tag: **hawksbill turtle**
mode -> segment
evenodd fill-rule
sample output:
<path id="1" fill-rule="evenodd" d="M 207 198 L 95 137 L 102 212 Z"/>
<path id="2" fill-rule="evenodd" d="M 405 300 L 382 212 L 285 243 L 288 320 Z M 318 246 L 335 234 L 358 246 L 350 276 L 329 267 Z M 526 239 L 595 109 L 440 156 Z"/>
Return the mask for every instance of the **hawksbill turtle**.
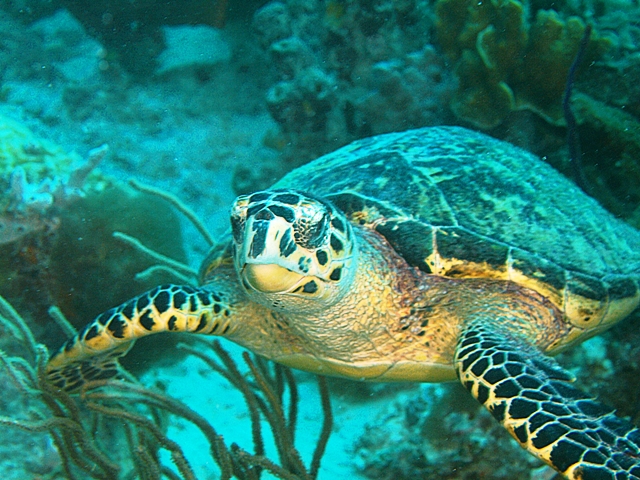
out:
<path id="1" fill-rule="evenodd" d="M 619 221 L 552 168 L 528 152 L 482 134 L 457 127 L 432 127 L 372 137 L 355 142 L 289 173 L 271 189 L 237 197 L 230 211 L 231 230 L 202 263 L 199 287 L 164 284 L 102 314 L 62 346 L 47 364 L 47 377 L 57 387 L 74 392 L 89 380 L 118 375 L 117 358 L 125 354 L 137 338 L 160 332 L 183 332 L 224 337 L 278 363 L 319 374 L 371 381 L 433 382 L 459 379 L 524 448 L 570 479 L 640 479 L 640 430 L 572 385 L 573 377 L 550 356 L 607 329 L 630 314 L 640 303 L 640 232 Z"/>

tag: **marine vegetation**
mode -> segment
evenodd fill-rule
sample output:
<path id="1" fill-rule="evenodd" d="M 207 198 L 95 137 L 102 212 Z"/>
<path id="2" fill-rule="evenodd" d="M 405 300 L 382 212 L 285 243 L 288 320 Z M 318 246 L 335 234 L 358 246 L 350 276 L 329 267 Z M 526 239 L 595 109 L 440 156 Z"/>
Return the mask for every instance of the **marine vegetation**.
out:
<path id="1" fill-rule="evenodd" d="M 575 57 L 585 30 L 585 22 L 578 17 L 570 17 L 564 20 L 554 10 L 538 10 L 533 23 L 528 21 L 524 3 L 516 0 L 490 0 L 481 2 L 465 0 L 439 0 L 436 5 L 436 32 L 439 45 L 455 65 L 454 69 L 459 85 L 451 106 L 457 117 L 480 128 L 487 129 L 497 126 L 512 111 L 522 109 L 532 110 L 553 124 L 563 120 L 561 102 L 568 71 Z M 594 31 L 585 54 L 585 63 L 600 59 L 612 43 Z"/>
<path id="2" fill-rule="evenodd" d="M 182 332 L 226 338 L 278 363 L 311 372 L 368 381 L 436 382 L 457 379 L 527 451 L 571 480 L 640 479 L 640 429 L 572 385 L 574 377 L 550 356 L 603 331 L 627 317 L 640 303 L 640 233 L 612 216 L 577 187 L 534 156 L 507 143 L 458 127 L 432 127 L 369 138 L 353 143 L 289 173 L 270 190 L 239 196 L 231 207 L 231 230 L 202 262 L 199 286 L 164 284 L 103 313 L 65 343 L 46 365 L 47 380 L 65 392 L 83 391 L 93 380 L 119 376 L 118 361 L 138 338 L 162 332 Z"/>
<path id="3" fill-rule="evenodd" d="M 58 306 L 72 323 L 82 321 L 81 315 L 93 315 L 128 297 L 133 289 L 149 289 L 158 281 L 167 281 L 175 277 L 160 273 L 153 281 L 145 278 L 134 280 L 134 275 L 153 265 L 147 256 L 112 235 L 115 230 L 134 236 L 155 250 L 178 260 L 185 258 L 177 215 L 165 201 L 135 190 L 125 183 L 100 171 L 97 167 L 110 154 L 107 144 L 91 149 L 84 158 L 77 154 L 70 154 L 48 140 L 39 137 L 21 123 L 0 114 L 0 247 L 0 274 L 4 280 L 0 285 L 0 293 L 11 301 L 24 316 L 35 321 L 31 326 L 36 337 L 47 341 L 49 347 L 63 339 L 61 332 L 49 327 L 47 311 L 51 304 Z M 164 218 L 162 226 L 151 220 L 155 214 Z M 165 227 L 177 232 L 172 236 L 162 235 Z M 97 284 L 89 280 L 100 278 Z"/>
<path id="4" fill-rule="evenodd" d="M 266 70 L 271 84 L 265 99 L 271 116 L 278 124 L 278 130 L 265 139 L 265 143 L 279 151 L 285 162 L 280 166 L 282 174 L 318 156 L 358 138 L 402 129 L 451 122 L 452 116 L 448 111 L 448 102 L 453 89 L 452 77 L 445 68 L 444 59 L 429 42 L 432 16 L 430 2 L 341 0 L 324 2 L 307 2 L 303 5 L 294 0 L 270 1 L 256 11 L 253 17 L 253 29 L 267 60 Z M 270 186 L 263 179 L 266 175 L 242 171 L 243 179 L 234 186 L 237 193 L 245 193 Z"/>
<path id="5" fill-rule="evenodd" d="M 262 471 L 268 471 L 278 479 L 316 479 L 325 446 L 331 431 L 332 418 L 329 396 L 325 380 L 318 377 L 325 421 L 310 467 L 304 465 L 294 444 L 298 401 L 296 382 L 290 370 L 245 353 L 244 360 L 252 376 L 251 381 L 218 342 L 197 342 L 198 347 L 183 344 L 181 348 L 195 355 L 224 377 L 243 394 L 250 414 L 254 447 L 252 453 L 235 444 L 228 445 L 207 420 L 182 403 L 156 390 L 144 387 L 127 374 L 127 380 L 95 380 L 85 385 L 79 395 L 70 395 L 48 383 L 45 366 L 49 358 L 47 348 L 36 342 L 26 323 L 7 301 L 0 297 L 0 327 L 5 335 L 11 334 L 13 355 L 0 350 L 0 379 L 3 389 L 15 393 L 5 411 L 23 413 L 0 417 L 0 427 L 29 432 L 31 452 L 21 451 L 22 459 L 32 457 L 31 463 L 15 465 L 16 476 L 38 473 L 54 474 L 61 469 L 65 479 L 91 478 L 96 479 L 132 478 L 147 479 L 196 479 L 195 475 L 180 445 L 167 436 L 167 425 L 177 417 L 193 424 L 204 434 L 209 444 L 209 454 L 220 469 L 220 478 L 259 479 Z M 266 458 L 261 421 L 266 420 L 275 440 L 279 463 Z M 47 449 L 41 438 L 48 435 L 57 453 L 37 451 Z M 66 331 L 73 330 L 55 309 L 53 316 Z M 22 438 L 5 434 L 4 449 L 8 448 L 13 439 L 20 445 Z M 161 449 L 169 452 L 172 464 L 164 464 L 160 455 Z M 46 460 L 46 456 L 59 458 L 59 462 L 53 459 Z"/>

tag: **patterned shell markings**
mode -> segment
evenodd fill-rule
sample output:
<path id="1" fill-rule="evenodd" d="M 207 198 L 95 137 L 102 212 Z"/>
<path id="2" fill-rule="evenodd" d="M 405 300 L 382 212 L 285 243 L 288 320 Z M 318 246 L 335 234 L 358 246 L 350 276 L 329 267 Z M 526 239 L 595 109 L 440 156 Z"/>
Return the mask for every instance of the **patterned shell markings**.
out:
<path id="1" fill-rule="evenodd" d="M 457 277 L 479 276 L 510 279 L 541 292 L 565 310 L 573 323 L 583 328 L 595 327 L 606 317 L 602 325 L 617 320 L 637 303 L 640 274 L 640 232 L 617 220 L 551 167 L 526 151 L 483 135 L 455 127 L 444 127 L 409 131 L 361 141 L 339 150 L 292 172 L 274 186 L 293 188 L 330 199 L 347 213 L 374 225 L 410 263 L 426 271 Z"/>

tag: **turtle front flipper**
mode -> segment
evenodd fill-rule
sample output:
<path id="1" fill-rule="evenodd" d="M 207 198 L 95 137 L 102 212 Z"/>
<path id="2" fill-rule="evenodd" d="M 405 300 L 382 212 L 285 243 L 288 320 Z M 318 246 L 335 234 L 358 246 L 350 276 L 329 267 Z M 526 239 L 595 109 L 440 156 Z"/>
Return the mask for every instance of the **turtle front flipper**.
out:
<path id="1" fill-rule="evenodd" d="M 52 384 L 67 391 L 75 391 L 88 381 L 110 378 L 118 374 L 118 358 L 126 354 L 137 338 L 161 332 L 187 332 L 203 334 L 224 335 L 230 326 L 230 307 L 223 295 L 206 288 L 197 288 L 189 286 L 163 285 L 132 299 L 127 302 L 100 315 L 73 337 L 69 339 L 49 361 L 46 367 L 47 377 Z"/>
<path id="2" fill-rule="evenodd" d="M 462 383 L 492 414 L 524 448 L 570 479 L 583 480 L 626 479 L 640 479 L 640 431 L 631 423 L 615 416 L 612 410 L 595 401 L 581 391 L 569 384 L 573 379 L 572 375 L 525 341 L 510 332 L 503 333 L 492 327 L 490 322 L 474 323 L 465 328 L 458 342 L 455 357 L 456 371 Z"/>

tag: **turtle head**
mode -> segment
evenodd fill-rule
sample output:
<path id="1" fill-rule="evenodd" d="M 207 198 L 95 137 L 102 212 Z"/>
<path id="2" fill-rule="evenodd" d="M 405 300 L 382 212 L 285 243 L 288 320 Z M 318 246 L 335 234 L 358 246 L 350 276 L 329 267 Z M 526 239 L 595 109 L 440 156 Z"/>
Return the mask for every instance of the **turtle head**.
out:
<path id="1" fill-rule="evenodd" d="M 246 291 L 253 300 L 268 307 L 282 310 L 309 311 L 320 310 L 336 303 L 347 291 L 354 277 L 356 249 L 350 224 L 342 213 L 328 202 L 294 190 L 275 190 L 259 192 L 237 198 L 232 207 L 231 220 L 234 248 L 234 261 L 236 270 Z"/>

